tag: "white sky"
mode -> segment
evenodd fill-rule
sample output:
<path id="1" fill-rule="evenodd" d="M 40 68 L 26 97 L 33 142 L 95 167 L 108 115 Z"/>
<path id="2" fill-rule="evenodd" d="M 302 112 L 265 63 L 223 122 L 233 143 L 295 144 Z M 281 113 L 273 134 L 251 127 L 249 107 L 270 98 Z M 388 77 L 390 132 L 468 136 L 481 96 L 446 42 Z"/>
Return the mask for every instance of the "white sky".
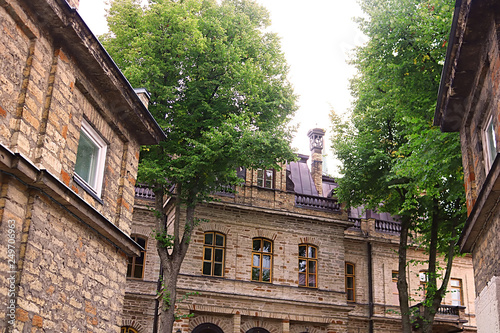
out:
<path id="1" fill-rule="evenodd" d="M 349 80 L 355 73 L 355 69 L 347 64 L 350 51 L 355 45 L 359 45 L 366 40 L 351 18 L 363 15 L 355 0 L 256 0 L 270 11 L 272 23 L 270 30 L 276 32 L 282 39 L 282 47 L 290 67 L 289 79 L 299 97 L 298 104 L 300 108 L 296 113 L 293 124 L 300 124 L 292 144 L 298 153 L 310 155 L 307 133 L 309 129 L 318 127 L 327 130 L 323 153 L 327 155 L 324 166 L 330 174 L 335 176 L 339 174 L 330 149 L 329 135 L 331 125 L 328 116 L 332 107 L 338 115 L 345 113 L 350 106 Z M 105 0 L 80 0 L 79 12 L 96 36 L 108 31 L 105 17 Z"/>

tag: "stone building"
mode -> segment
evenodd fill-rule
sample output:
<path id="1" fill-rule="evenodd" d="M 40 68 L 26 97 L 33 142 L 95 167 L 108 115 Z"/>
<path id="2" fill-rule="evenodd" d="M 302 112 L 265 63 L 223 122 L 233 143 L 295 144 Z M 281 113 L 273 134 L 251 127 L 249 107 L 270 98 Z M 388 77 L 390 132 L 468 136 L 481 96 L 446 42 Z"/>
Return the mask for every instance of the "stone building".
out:
<path id="1" fill-rule="evenodd" d="M 0 307 L 0 332 L 119 332 L 122 322 L 122 313 L 128 256 L 139 255 L 142 248 L 130 238 L 134 192 L 140 145 L 157 143 L 164 135 L 141 100 L 75 10 L 79 0 L 0 0 Z"/>
<path id="2" fill-rule="evenodd" d="M 332 196 L 336 184 L 334 179 L 322 175 L 321 155 L 324 131 L 319 128 L 309 132 L 312 153 L 311 172 L 307 163 L 309 156 L 299 155 L 300 161 L 290 163 L 281 170 L 244 170 L 241 174 L 245 181 L 235 194 L 218 193 L 219 201 L 199 206 L 198 217 L 210 220 L 199 225 L 195 231 L 179 277 L 178 289 L 181 294 L 199 292 L 178 304 L 179 314 L 193 314 L 192 318 L 177 321 L 174 331 L 201 333 L 300 333 L 307 332 L 322 333 L 401 332 L 396 282 L 398 266 L 397 251 L 400 226 L 390 215 L 352 209 L 349 214 Z M 147 250 L 139 259 L 130 257 L 124 311 L 124 333 L 153 332 L 159 265 L 155 240 L 151 238 L 153 195 L 148 189 L 137 187 L 132 230 L 132 235 Z M 475 332 L 473 275 L 470 257 L 456 258 L 450 282 L 450 290 L 436 318 L 436 332 Z M 410 304 L 418 310 L 426 279 L 423 265 L 408 266 L 409 285 L 414 299 Z M 409 249 L 409 259 L 426 260 L 422 250 Z"/>
<path id="3" fill-rule="evenodd" d="M 500 228 L 500 210 L 498 203 L 500 196 L 500 159 L 498 155 L 500 132 L 500 97 L 499 93 L 500 75 L 500 35 L 498 25 L 500 18 L 500 3 L 492 0 L 476 1 L 465 0 L 457 1 L 444 69 L 442 75 L 438 100 L 434 121 L 444 131 L 459 131 L 461 142 L 468 215 L 468 219 L 460 240 L 460 248 L 463 253 L 472 253 L 476 292 L 476 311 L 479 332 L 500 332 L 500 240 L 498 236 Z"/>

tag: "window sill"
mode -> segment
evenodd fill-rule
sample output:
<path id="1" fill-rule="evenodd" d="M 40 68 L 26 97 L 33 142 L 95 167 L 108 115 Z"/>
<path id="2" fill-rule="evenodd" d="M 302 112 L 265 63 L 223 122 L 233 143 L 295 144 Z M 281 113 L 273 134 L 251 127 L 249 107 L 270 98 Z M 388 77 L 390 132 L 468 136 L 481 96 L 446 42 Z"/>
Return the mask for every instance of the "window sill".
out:
<path id="1" fill-rule="evenodd" d="M 84 181 L 82 180 L 75 174 L 73 177 L 74 182 L 77 184 L 91 196 L 102 205 L 103 205 L 103 200 L 97 196 L 97 195 L 93 189 Z"/>

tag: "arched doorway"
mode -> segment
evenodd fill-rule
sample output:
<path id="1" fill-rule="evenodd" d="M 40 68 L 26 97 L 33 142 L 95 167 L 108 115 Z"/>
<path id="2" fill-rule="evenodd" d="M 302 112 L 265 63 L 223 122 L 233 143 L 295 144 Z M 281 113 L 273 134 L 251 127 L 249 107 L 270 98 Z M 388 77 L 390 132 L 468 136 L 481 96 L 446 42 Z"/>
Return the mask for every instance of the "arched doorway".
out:
<path id="1" fill-rule="evenodd" d="M 204 323 L 199 325 L 193 329 L 192 333 L 224 333 L 222 329 L 218 326 L 214 324 L 210 323 Z"/>
<path id="2" fill-rule="evenodd" d="M 255 327 L 250 329 L 245 333 L 270 333 L 269 331 L 263 328 L 259 327 Z"/>

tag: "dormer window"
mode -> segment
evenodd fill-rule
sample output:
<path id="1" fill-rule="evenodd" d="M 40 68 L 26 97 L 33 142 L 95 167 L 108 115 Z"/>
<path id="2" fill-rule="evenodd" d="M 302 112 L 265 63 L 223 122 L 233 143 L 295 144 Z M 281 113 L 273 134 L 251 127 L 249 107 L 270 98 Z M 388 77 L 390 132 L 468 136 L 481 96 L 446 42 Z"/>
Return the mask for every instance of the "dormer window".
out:
<path id="1" fill-rule="evenodd" d="M 257 169 L 257 186 L 267 188 L 274 188 L 274 170 L 272 169 Z"/>

